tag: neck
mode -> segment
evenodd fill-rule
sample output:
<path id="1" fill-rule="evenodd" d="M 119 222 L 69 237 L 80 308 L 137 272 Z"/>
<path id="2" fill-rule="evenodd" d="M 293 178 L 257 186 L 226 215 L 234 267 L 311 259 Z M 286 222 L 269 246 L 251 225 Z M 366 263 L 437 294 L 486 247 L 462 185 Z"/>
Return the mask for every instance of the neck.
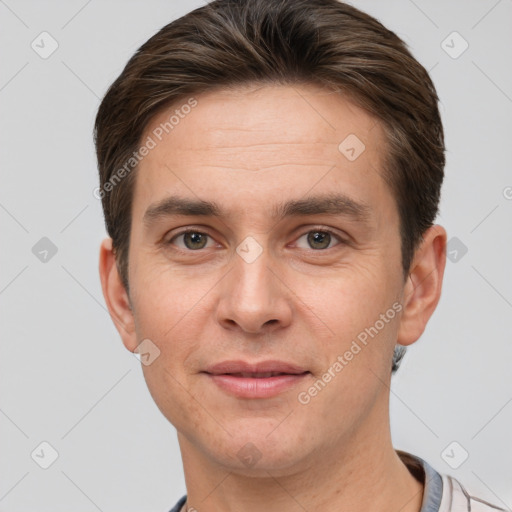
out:
<path id="1" fill-rule="evenodd" d="M 201 452 L 187 439 L 179 433 L 178 437 L 182 454 L 187 490 L 187 511 L 196 509 L 202 512 L 233 512 L 241 510 L 245 512 L 288 512 L 304 510 L 350 510 L 354 512 L 377 510 L 384 512 L 420 512 L 424 486 L 413 477 L 392 446 L 389 424 L 389 409 L 385 400 L 385 411 L 373 410 L 375 415 L 385 412 L 388 422 L 374 422 L 370 417 L 353 433 L 340 437 L 328 446 L 320 447 L 300 466 L 304 469 L 276 474 L 270 470 L 256 475 L 240 474 L 237 469 L 218 466 Z M 385 426 L 378 430 L 374 428 L 376 424 Z"/>

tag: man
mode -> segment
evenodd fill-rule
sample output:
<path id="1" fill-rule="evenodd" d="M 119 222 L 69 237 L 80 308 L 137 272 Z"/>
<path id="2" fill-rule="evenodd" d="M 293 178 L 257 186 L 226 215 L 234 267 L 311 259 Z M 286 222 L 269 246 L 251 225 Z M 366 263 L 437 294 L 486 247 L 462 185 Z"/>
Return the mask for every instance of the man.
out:
<path id="1" fill-rule="evenodd" d="M 97 115 L 95 137 L 108 238 L 101 245 L 100 270 L 103 291 L 111 316 L 127 349 L 141 354 L 145 379 L 157 406 L 177 430 L 188 492 L 172 510 L 225 511 L 311 511 L 326 510 L 427 512 L 500 510 L 470 495 L 458 481 L 435 471 L 426 461 L 392 447 L 389 420 L 389 385 L 406 347 L 419 339 L 440 298 L 445 262 L 446 230 L 434 224 L 443 177 L 444 141 L 435 88 L 423 67 L 410 54 L 401 40 L 372 17 L 336 0 L 216 0 L 164 27 L 138 50 L 106 94 Z"/>

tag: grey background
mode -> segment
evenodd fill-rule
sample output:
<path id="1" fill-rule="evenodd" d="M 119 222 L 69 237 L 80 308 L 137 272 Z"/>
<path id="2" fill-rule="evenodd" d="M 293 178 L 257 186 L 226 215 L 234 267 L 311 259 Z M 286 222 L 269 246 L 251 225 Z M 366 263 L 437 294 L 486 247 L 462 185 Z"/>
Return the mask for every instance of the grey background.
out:
<path id="1" fill-rule="evenodd" d="M 101 97 L 135 50 L 164 24 L 203 4 L 199 1 L 42 1 L 0 0 L 0 111 L 1 151 L 0 223 L 2 236 L 0 271 L 1 341 L 0 368 L 0 511 L 167 511 L 185 491 L 176 433 L 151 400 L 138 360 L 124 348 L 105 308 L 97 270 L 99 245 L 105 234 L 100 202 L 92 195 L 98 180 L 92 140 L 93 120 Z M 512 508 L 512 379 L 511 374 L 512 264 L 512 174 L 511 170 L 512 100 L 512 0 L 449 1 L 401 0 L 394 1 L 360 0 L 351 3 L 377 17 L 404 39 L 433 77 L 441 99 L 448 151 L 440 219 L 451 239 L 442 300 L 422 339 L 410 349 L 390 389 L 394 446 L 422 456 L 439 471 L 454 475 L 475 495 Z M 58 42 L 58 49 L 44 60 L 30 45 L 45 30 Z M 47 461 L 51 451 L 39 444 L 46 440 L 60 455 L 48 469 L 42 469 L 34 460 Z M 39 242 L 45 236 L 58 248 L 39 261 L 48 241 Z M 465 449 L 470 455 L 456 470 L 448 466 L 462 459 Z M 470 45 L 457 59 L 465 44 L 455 31 Z"/>

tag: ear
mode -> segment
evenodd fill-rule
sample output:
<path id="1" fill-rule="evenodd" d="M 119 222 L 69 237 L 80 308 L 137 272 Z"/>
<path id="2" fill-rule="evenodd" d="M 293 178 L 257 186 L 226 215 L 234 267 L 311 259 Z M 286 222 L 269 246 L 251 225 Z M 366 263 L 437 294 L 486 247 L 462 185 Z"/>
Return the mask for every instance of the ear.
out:
<path id="1" fill-rule="evenodd" d="M 134 318 L 128 295 L 123 284 L 119 274 L 112 246 L 112 238 L 107 238 L 103 240 L 100 248 L 99 265 L 99 270 L 103 294 L 111 317 L 122 339 L 123 343 L 128 350 L 132 352 L 137 348 L 137 341 Z"/>
<path id="2" fill-rule="evenodd" d="M 434 225 L 425 231 L 422 242 L 415 253 L 403 293 L 403 308 L 397 340 L 398 344 L 406 346 L 415 342 L 424 331 L 427 323 L 439 302 L 446 261 L 446 231 L 442 226 Z"/>

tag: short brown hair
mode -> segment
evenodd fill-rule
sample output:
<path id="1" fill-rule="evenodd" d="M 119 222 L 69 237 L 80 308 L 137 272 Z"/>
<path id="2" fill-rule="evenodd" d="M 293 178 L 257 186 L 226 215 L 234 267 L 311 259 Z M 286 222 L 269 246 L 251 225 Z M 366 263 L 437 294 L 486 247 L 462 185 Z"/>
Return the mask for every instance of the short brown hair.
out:
<path id="1" fill-rule="evenodd" d="M 328 87 L 345 95 L 380 120 L 385 128 L 388 144 L 382 171 L 396 199 L 400 218 L 402 265 L 407 277 L 412 258 L 425 230 L 432 225 L 437 214 L 445 162 L 443 129 L 437 105 L 438 99 L 435 88 L 426 70 L 411 54 L 403 41 L 374 18 L 345 3 L 334 0 L 214 0 L 165 26 L 140 47 L 108 90 L 98 110 L 95 125 L 95 140 L 99 170 L 101 195 L 107 231 L 112 240 L 121 279 L 128 293 L 128 253 L 131 225 L 131 209 L 135 179 L 136 161 L 132 157 L 141 143 L 143 132 L 152 118 L 175 103 L 192 95 L 218 88 L 234 87 L 253 83 L 314 84 Z M 126 167 L 126 161 L 132 164 L 117 183 L 113 182 L 117 171 Z M 397 369 L 404 351 L 397 350 L 393 360 L 393 372 Z"/>

